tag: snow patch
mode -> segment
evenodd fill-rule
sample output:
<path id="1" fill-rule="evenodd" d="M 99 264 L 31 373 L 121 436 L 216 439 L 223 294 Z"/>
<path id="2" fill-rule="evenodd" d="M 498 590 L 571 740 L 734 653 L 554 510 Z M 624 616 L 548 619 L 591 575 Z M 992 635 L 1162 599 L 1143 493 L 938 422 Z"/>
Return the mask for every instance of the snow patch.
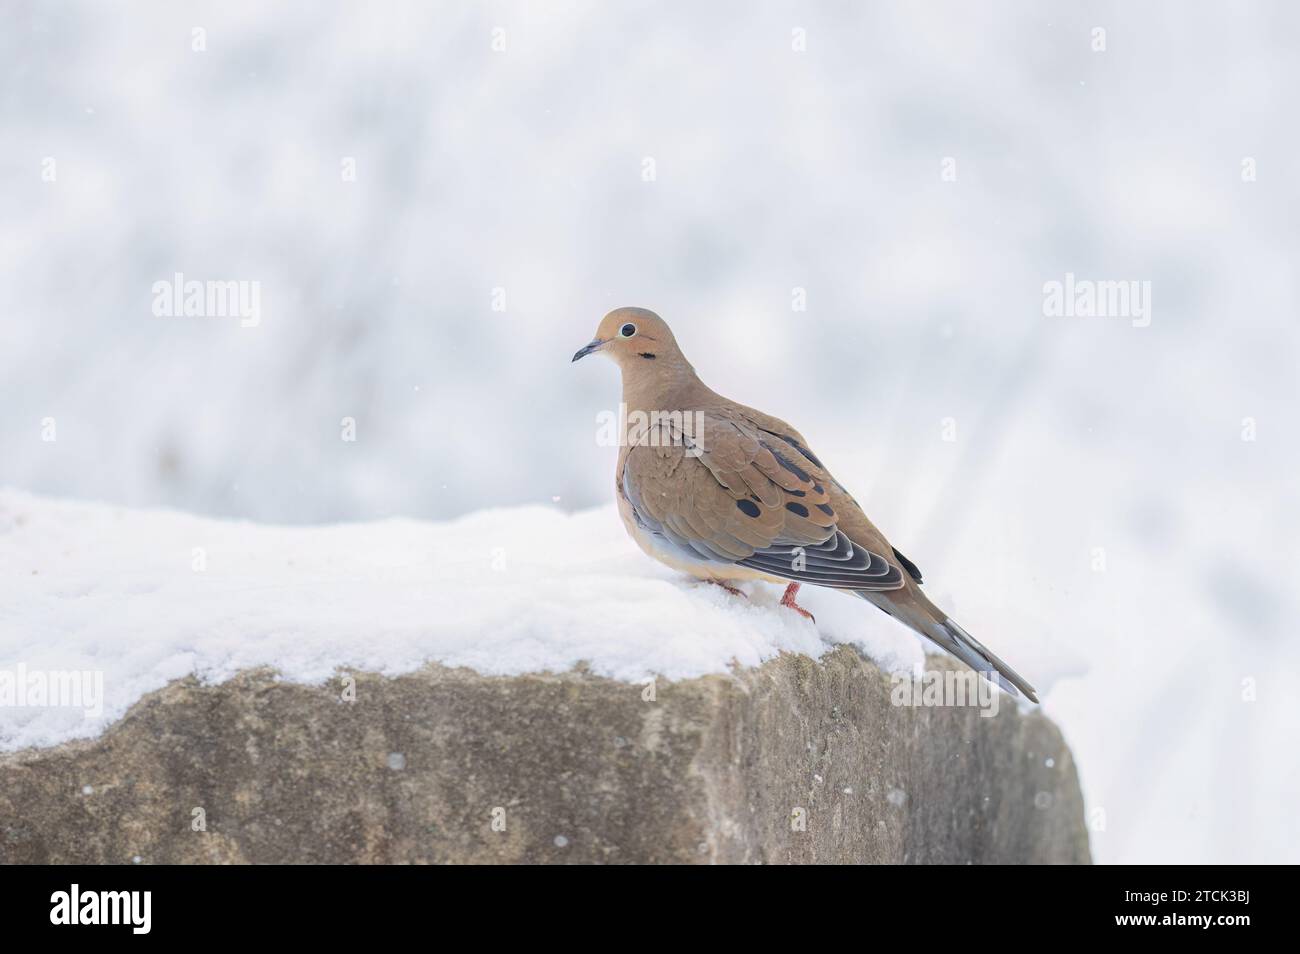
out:
<path id="1" fill-rule="evenodd" d="M 910 632 L 852 596 L 804 588 L 799 599 L 818 617 L 816 625 L 779 606 L 780 587 L 749 583 L 746 600 L 675 573 L 644 556 L 626 536 L 612 506 L 573 514 L 541 506 L 483 511 L 444 523 L 400 519 L 316 527 L 286 527 L 202 518 L 175 512 L 53 500 L 3 489 L 0 508 L 0 670 L 102 672 L 104 699 L 98 716 L 72 706 L 0 706 L 0 750 L 49 745 L 97 735 L 144 695 L 184 675 L 218 683 L 247 668 L 270 666 L 291 682 L 320 683 L 342 669 L 398 675 L 433 661 L 499 675 L 568 670 L 582 662 L 596 674 L 630 682 L 693 677 L 761 663 L 784 651 L 818 656 L 839 643 L 853 643 L 888 671 L 913 671 L 923 660 L 922 644 Z"/>

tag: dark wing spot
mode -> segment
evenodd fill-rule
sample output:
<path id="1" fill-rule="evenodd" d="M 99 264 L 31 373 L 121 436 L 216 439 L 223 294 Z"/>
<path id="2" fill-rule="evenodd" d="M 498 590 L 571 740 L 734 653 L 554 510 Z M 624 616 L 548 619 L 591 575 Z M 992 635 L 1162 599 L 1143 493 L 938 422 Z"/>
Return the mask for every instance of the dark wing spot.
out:
<path id="1" fill-rule="evenodd" d="M 820 460 L 811 452 L 790 436 L 779 434 L 773 431 L 763 429 L 764 433 L 767 433 L 779 438 L 797 451 L 816 466 L 820 468 L 825 469 Z"/>
<path id="2" fill-rule="evenodd" d="M 807 481 L 812 480 L 807 473 L 778 452 L 769 447 L 768 449 L 774 456 L 781 466 L 792 473 L 802 481 Z"/>
<path id="3" fill-rule="evenodd" d="M 814 488 L 814 492 L 820 495 L 825 493 L 824 487 L 820 484 L 815 484 Z"/>
<path id="4" fill-rule="evenodd" d="M 808 509 L 802 504 L 795 502 L 786 502 L 786 508 L 787 510 L 801 517 L 808 517 L 809 513 Z"/>
<path id="5" fill-rule="evenodd" d="M 748 516 L 752 518 L 757 518 L 760 514 L 760 508 L 752 501 L 747 499 L 737 500 L 737 507 Z"/>
<path id="6" fill-rule="evenodd" d="M 895 557 L 913 579 L 918 583 L 923 583 L 922 574 L 919 568 L 899 551 L 893 547 L 893 553 Z"/>
<path id="7" fill-rule="evenodd" d="M 793 439 L 786 435 L 784 439 L 788 443 L 816 466 L 820 468 L 825 469 L 820 460 L 809 450 Z"/>
<path id="8" fill-rule="evenodd" d="M 817 508 L 825 514 L 833 518 L 835 515 L 833 509 L 828 504 L 816 504 Z"/>
<path id="9" fill-rule="evenodd" d="M 802 497 L 806 497 L 806 492 L 801 490 L 786 490 L 785 492 L 791 496 Z"/>

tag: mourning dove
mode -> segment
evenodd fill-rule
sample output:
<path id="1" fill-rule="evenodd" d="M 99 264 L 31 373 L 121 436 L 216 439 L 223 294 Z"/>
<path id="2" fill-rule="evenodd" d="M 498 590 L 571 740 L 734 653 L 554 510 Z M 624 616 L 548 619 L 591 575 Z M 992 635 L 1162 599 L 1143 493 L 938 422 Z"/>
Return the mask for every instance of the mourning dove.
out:
<path id="1" fill-rule="evenodd" d="M 645 553 L 669 566 L 737 593 L 735 581 L 760 580 L 788 584 L 781 604 L 811 618 L 794 600 L 804 583 L 846 591 L 869 601 L 1012 693 L 1018 689 L 1037 703 L 1035 692 L 1027 682 L 932 603 L 920 590 L 921 570 L 888 542 L 842 485 L 828 471 L 800 433 L 781 420 L 728 400 L 705 386 L 682 353 L 668 325 L 651 310 L 622 307 L 603 317 L 594 339 L 575 354 L 573 361 L 596 352 L 612 358 L 620 368 L 627 419 L 615 476 L 617 507 L 628 532 Z"/>

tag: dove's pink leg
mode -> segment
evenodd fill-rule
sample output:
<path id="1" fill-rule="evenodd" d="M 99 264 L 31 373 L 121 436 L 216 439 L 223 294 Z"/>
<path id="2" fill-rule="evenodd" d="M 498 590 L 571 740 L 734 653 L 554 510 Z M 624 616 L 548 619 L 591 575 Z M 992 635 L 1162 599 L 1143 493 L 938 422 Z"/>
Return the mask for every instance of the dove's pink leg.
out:
<path id="1" fill-rule="evenodd" d="M 795 603 L 795 598 L 800 588 L 801 584 L 797 583 L 790 583 L 787 587 L 780 601 L 781 605 L 792 609 L 815 623 L 815 617 L 809 612 Z"/>

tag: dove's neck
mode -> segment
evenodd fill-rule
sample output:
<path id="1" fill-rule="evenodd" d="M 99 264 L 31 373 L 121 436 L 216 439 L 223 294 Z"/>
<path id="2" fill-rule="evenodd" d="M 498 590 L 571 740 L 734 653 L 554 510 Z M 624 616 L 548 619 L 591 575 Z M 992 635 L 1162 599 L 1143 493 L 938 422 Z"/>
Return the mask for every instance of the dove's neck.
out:
<path id="1" fill-rule="evenodd" d="M 717 397 L 697 376 L 693 367 L 681 356 L 672 356 L 669 360 L 652 368 L 638 367 L 631 371 L 625 370 L 622 376 L 623 402 L 628 410 L 648 413 L 693 410 L 711 403 L 709 399 Z"/>

